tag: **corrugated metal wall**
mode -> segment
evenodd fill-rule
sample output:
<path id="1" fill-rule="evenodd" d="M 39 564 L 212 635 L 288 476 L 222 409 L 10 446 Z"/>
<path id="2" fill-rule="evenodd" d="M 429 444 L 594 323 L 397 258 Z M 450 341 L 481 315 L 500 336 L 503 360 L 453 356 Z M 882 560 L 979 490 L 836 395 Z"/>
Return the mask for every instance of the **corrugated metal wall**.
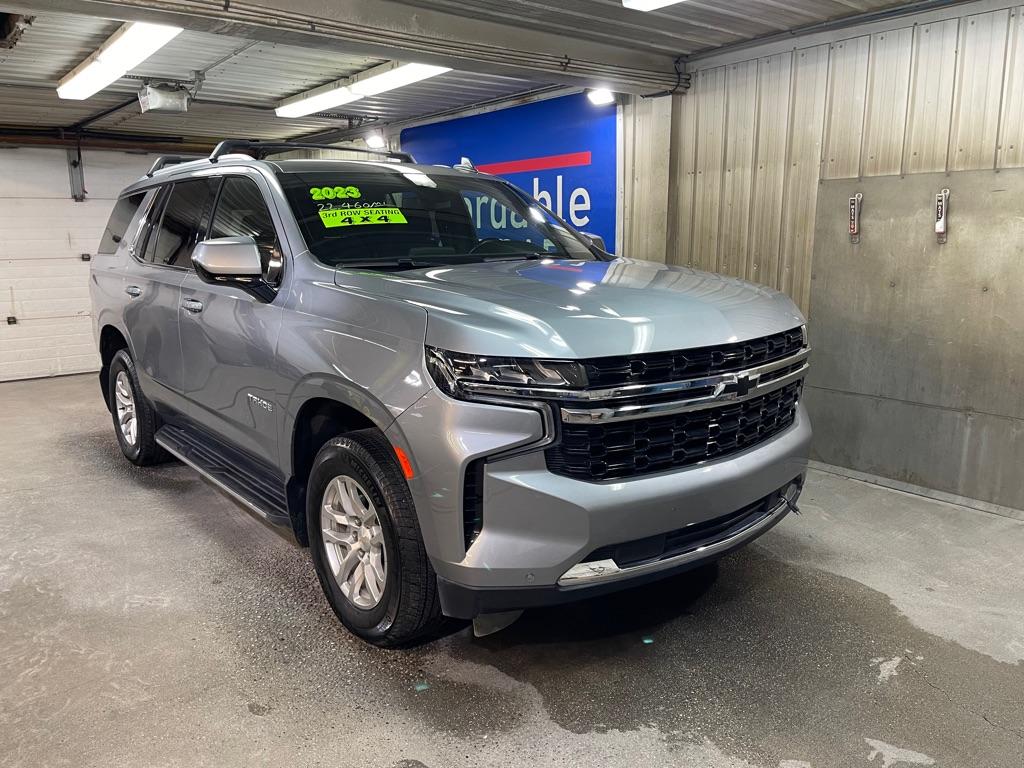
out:
<path id="1" fill-rule="evenodd" d="M 624 105 L 620 114 L 621 123 L 619 157 L 619 208 L 622 225 L 616 252 L 639 258 L 665 262 L 670 215 L 669 194 L 671 166 L 669 162 L 672 140 L 672 99 L 663 99 L 631 100 Z"/>
<path id="2" fill-rule="evenodd" d="M 672 156 L 665 254 L 668 262 L 741 276 L 785 290 L 807 310 L 809 302 L 817 188 L 819 180 L 946 171 L 1024 167 L 1024 5 L 971 14 L 967 5 L 960 16 L 921 25 L 908 16 L 903 26 L 770 55 L 718 66 L 694 69 L 692 90 L 672 103 L 673 148 L 645 157 L 638 157 L 636 138 L 629 163 L 636 200 L 627 191 L 625 202 L 647 213 L 645 197 L 662 190 L 660 177 L 639 183 L 637 177 Z M 665 119 L 656 99 L 625 107 L 627 138 L 657 135 L 647 121 Z M 660 258 L 660 245 L 643 239 L 658 223 L 650 214 L 631 224 L 627 214 L 627 243 L 640 258 Z"/>

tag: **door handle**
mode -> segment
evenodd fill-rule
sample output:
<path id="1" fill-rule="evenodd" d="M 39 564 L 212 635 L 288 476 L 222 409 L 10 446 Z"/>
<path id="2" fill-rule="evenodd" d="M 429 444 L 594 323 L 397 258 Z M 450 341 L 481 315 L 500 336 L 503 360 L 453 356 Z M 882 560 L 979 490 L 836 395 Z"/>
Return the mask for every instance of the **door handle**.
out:
<path id="1" fill-rule="evenodd" d="M 197 314 L 203 311 L 203 304 L 201 301 L 194 299 L 186 299 L 182 301 L 182 306 L 186 311 Z"/>
<path id="2" fill-rule="evenodd" d="M 142 293 L 142 289 L 140 287 L 133 285 L 129 285 L 124 288 L 126 294 L 133 298 L 139 297 Z"/>

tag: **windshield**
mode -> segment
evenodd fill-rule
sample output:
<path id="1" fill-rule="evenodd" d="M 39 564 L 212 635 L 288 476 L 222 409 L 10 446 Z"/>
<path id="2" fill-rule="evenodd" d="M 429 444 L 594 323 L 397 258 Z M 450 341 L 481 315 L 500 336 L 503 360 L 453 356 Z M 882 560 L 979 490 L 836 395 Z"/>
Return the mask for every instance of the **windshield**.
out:
<path id="1" fill-rule="evenodd" d="M 559 219 L 518 190 L 502 181 L 469 175 L 437 174 L 399 167 L 382 172 L 349 171 L 342 167 L 333 172 L 281 173 L 281 183 L 311 252 L 322 262 L 334 267 L 373 267 L 401 269 L 491 261 L 536 258 L 562 258 L 596 260 L 599 253 Z"/>

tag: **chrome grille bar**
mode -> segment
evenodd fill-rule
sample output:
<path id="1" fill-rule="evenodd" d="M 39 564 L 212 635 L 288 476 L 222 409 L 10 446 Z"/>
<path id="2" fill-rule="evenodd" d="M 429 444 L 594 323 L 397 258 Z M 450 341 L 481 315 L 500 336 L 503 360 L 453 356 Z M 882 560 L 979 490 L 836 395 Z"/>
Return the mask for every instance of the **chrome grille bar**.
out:
<path id="1" fill-rule="evenodd" d="M 600 402 L 619 399 L 640 398 L 678 393 L 683 394 L 696 390 L 711 389 L 719 395 L 712 400 L 691 398 L 688 402 L 706 401 L 716 403 L 735 402 L 738 398 L 726 396 L 725 389 L 730 386 L 738 386 L 741 381 L 757 382 L 764 376 L 806 361 L 810 353 L 810 347 L 805 347 L 795 354 L 741 371 L 655 384 L 639 384 L 594 390 L 524 387 L 478 382 L 462 382 L 461 386 L 470 394 L 523 398 L 530 398 L 582 402 Z M 781 379 L 772 379 L 771 384 L 785 380 L 780 386 L 795 380 L 789 373 Z M 777 387 L 765 385 L 758 394 L 771 391 Z M 807 370 L 806 362 L 799 370 L 801 374 Z"/>
<path id="2" fill-rule="evenodd" d="M 583 408 L 561 407 L 561 421 L 571 424 L 596 424 L 697 411 L 745 401 L 775 391 L 804 377 L 810 365 L 805 362 L 798 369 L 764 383 L 758 382 L 762 374 L 755 373 L 756 369 L 712 378 L 722 380 L 713 394 L 701 397 L 647 404 L 631 404 L 615 407 Z M 727 392 L 723 389 L 730 384 L 740 387 L 741 381 L 746 389 Z"/>

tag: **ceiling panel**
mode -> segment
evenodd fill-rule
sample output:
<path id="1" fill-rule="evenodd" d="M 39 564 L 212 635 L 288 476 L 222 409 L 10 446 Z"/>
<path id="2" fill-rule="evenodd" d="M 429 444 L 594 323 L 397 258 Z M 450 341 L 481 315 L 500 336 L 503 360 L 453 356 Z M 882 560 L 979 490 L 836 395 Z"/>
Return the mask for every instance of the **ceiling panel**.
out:
<path id="1" fill-rule="evenodd" d="M 12 49 L 0 49 L 0 83 L 11 84 L 51 85 L 55 87 L 58 80 L 90 54 L 120 26 L 120 22 L 69 15 L 39 15 Z"/>
<path id="2" fill-rule="evenodd" d="M 690 0 L 650 12 L 642 12 L 624 8 L 620 0 L 561 0 L 557 3 L 538 0 L 402 0 L 408 4 L 476 19 L 483 19 L 546 31 L 563 30 L 574 37 L 602 42 L 616 41 L 622 46 L 642 50 L 656 49 L 665 52 L 687 55 L 799 27 L 872 11 L 906 4 L 906 0 Z"/>
<path id="3" fill-rule="evenodd" d="M 186 30 L 124 78 L 86 101 L 67 101 L 56 98 L 55 84 L 119 28 L 120 22 L 71 15 L 39 14 L 12 51 L 0 52 L 0 125 L 63 129 L 133 97 L 143 81 L 193 83 L 196 70 L 204 73 L 197 99 L 184 114 L 153 112 L 142 114 L 134 103 L 89 123 L 89 130 L 199 139 L 239 136 L 278 139 L 349 127 L 348 116 L 379 121 L 410 119 L 548 87 L 546 82 L 510 77 L 454 72 L 338 108 L 338 114 L 314 116 L 297 120 L 277 118 L 272 109 L 284 98 L 380 65 L 384 60 L 336 51 L 311 49 Z"/>

